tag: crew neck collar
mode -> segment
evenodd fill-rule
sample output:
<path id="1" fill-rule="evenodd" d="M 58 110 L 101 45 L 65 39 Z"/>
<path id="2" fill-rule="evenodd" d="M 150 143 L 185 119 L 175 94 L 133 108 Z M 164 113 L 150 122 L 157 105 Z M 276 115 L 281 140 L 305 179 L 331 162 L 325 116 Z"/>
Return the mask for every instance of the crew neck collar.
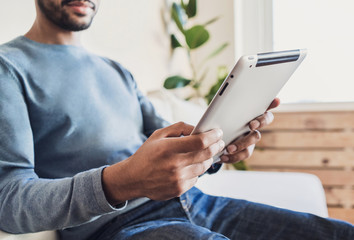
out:
<path id="1" fill-rule="evenodd" d="M 85 49 L 81 46 L 72 45 L 56 44 L 48 44 L 39 42 L 32 40 L 27 37 L 23 35 L 21 36 L 19 36 L 18 39 L 24 41 L 33 45 L 36 45 L 40 47 L 47 48 L 64 49 L 78 49 L 83 50 Z"/>

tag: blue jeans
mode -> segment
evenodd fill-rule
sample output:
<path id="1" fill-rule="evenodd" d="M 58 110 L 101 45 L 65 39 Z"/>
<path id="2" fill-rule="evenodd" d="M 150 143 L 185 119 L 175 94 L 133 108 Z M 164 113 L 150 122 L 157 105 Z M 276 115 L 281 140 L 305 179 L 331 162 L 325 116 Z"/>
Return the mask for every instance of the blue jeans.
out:
<path id="1" fill-rule="evenodd" d="M 298 240 L 301 239 L 334 239 L 342 240 L 349 239 L 354 240 L 354 226 L 348 223 L 336 220 L 323 218 L 310 214 L 296 212 L 241 200 L 211 196 L 204 194 L 196 188 L 193 188 L 180 197 L 167 201 L 150 201 L 137 208 L 130 211 L 118 217 L 105 226 L 93 239 L 108 240 L 136 240 L 141 239 L 162 240 L 171 240 L 238 239 L 245 240 L 250 239 L 285 239 L 289 240 L 294 239 Z"/>

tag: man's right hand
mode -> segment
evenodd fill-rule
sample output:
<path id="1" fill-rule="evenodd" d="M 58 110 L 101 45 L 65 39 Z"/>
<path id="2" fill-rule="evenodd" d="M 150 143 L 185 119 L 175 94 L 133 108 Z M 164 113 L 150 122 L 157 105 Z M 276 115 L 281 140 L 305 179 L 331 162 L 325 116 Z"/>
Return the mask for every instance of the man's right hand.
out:
<path id="1" fill-rule="evenodd" d="M 154 200 L 166 200 L 181 195 L 195 185 L 199 176 L 205 172 L 211 165 L 213 161 L 212 157 L 223 150 L 225 143 L 221 140 L 222 136 L 222 131 L 218 129 L 195 135 L 190 135 L 193 129 L 193 126 L 180 122 L 165 128 L 155 131 L 145 143 L 138 149 L 136 153 L 129 158 L 121 162 L 108 167 L 103 170 L 103 178 L 102 176 L 103 187 L 108 201 L 113 205 L 132 199 L 140 197 L 147 197 Z"/>

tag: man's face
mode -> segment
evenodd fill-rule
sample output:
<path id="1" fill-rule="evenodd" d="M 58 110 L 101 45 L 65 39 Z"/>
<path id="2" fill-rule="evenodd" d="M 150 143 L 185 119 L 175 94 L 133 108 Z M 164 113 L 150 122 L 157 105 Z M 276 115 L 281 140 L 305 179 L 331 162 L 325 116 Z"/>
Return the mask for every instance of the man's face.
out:
<path id="1" fill-rule="evenodd" d="M 100 0 L 37 0 L 37 3 L 40 10 L 47 19 L 59 27 L 66 30 L 71 31 L 80 31 L 89 28 L 94 17 L 98 9 L 99 4 Z"/>

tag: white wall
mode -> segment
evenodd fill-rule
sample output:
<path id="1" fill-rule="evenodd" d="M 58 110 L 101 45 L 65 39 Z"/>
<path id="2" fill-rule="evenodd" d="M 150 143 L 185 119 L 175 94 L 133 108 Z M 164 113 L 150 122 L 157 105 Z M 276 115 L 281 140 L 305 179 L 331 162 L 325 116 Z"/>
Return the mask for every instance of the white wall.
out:
<path id="1" fill-rule="evenodd" d="M 235 33 L 234 4 L 234 0 L 199 0 L 198 16 L 195 22 L 204 23 L 215 17 L 220 17 L 218 21 L 208 26 L 207 28 L 210 32 L 210 40 L 206 45 L 197 50 L 194 59 L 197 65 L 215 49 L 225 42 L 229 42 L 229 46 L 219 55 L 209 61 L 205 67 L 209 69 L 209 73 L 202 89 L 204 92 L 208 90 L 210 86 L 217 80 L 217 66 L 225 65 L 230 71 L 236 61 L 235 54 L 235 48 L 234 39 Z"/>
<path id="2" fill-rule="evenodd" d="M 8 41 L 28 31 L 32 24 L 35 17 L 35 13 L 34 0 L 10 0 L 12 1 L 1 0 L 0 15 L 0 44 Z"/>
<path id="3" fill-rule="evenodd" d="M 84 35 L 84 44 L 90 49 L 99 54 L 107 56 L 120 62 L 132 72 L 138 82 L 140 88 L 145 91 L 160 88 L 162 84 L 161 82 L 168 74 L 168 64 L 170 56 L 169 47 L 169 39 L 162 21 L 162 11 L 164 7 L 164 1 L 158 0 L 136 0 L 132 1 L 120 0 L 104 0 L 92 26 Z"/>
<path id="4" fill-rule="evenodd" d="M 188 72 L 187 65 L 182 56 L 173 61 L 174 66 L 171 66 L 171 56 L 169 38 L 162 20 L 162 12 L 165 7 L 165 0 L 136 0 L 132 1 L 122 0 L 104 0 L 97 15 L 91 28 L 83 34 L 83 44 L 90 50 L 101 55 L 107 56 L 120 62 L 131 71 L 137 80 L 140 88 L 145 92 L 161 88 L 164 79 L 173 72 Z M 225 52 L 209 64 L 211 81 L 214 81 L 217 65 L 225 64 L 230 68 L 234 62 L 233 37 L 233 0 L 222 0 L 218 1 L 208 0 L 199 0 L 199 18 L 196 20 L 202 23 L 215 16 L 223 16 L 219 21 L 210 26 L 212 37 L 209 44 L 198 51 L 194 58 L 197 63 L 213 49 L 223 42 L 227 41 L 231 44 Z M 0 11 L 0 44 L 8 41 L 28 31 L 35 17 L 34 0 L 14 0 L 8 1 L 2 0 Z"/>

